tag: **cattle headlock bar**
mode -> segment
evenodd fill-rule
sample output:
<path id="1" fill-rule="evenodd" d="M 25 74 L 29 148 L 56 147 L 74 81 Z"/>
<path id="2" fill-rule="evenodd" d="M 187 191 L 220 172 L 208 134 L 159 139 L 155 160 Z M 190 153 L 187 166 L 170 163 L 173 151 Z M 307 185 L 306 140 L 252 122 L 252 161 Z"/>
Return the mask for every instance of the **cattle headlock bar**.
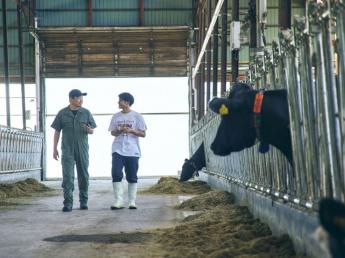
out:
<path id="1" fill-rule="evenodd" d="M 34 132 L 12 128 L 6 127 L 0 125 L 0 175 L 2 183 L 7 182 L 15 181 L 28 178 L 34 178 L 41 181 L 42 170 L 43 164 L 42 160 L 43 148 L 43 139 L 44 141 L 43 133 L 38 132 Z"/>
<path id="2" fill-rule="evenodd" d="M 197 118 L 190 131 L 190 139 L 191 155 L 203 143 L 205 148 L 206 166 L 200 174 L 200 178 L 215 187 L 224 189 L 235 194 L 237 202 L 248 205 L 253 214 L 270 225 L 275 234 L 289 233 L 298 250 L 313 257 L 328 257 L 314 240 L 312 234 L 319 224 L 317 214 L 319 201 L 326 196 L 345 202 L 345 96 L 344 92 L 345 80 L 345 12 L 344 3 L 332 0 L 329 7 L 321 1 L 310 1 L 307 5 L 308 17 L 296 17 L 291 28 L 280 30 L 276 40 L 266 45 L 257 53 L 253 52 L 245 82 L 256 90 L 264 88 L 268 90 L 284 89 L 287 91 L 293 160 L 291 165 L 280 151 L 274 147 L 266 154 L 258 153 L 258 144 L 239 152 L 233 152 L 227 156 L 216 156 L 210 148 L 214 140 L 222 118 L 209 110 L 205 115 Z M 241 140 L 241 134 L 231 135 Z"/>

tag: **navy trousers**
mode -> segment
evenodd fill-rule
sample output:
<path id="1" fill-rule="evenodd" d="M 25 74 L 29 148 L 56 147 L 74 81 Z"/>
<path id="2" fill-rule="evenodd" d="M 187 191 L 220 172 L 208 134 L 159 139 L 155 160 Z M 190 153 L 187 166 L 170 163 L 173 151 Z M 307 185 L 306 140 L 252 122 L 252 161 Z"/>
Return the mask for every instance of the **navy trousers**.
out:
<path id="1" fill-rule="evenodd" d="M 121 182 L 123 178 L 123 168 L 125 168 L 126 179 L 128 183 L 137 183 L 137 174 L 139 166 L 138 162 L 140 158 L 136 157 L 131 157 L 123 156 L 115 152 L 113 153 L 112 154 L 112 178 L 113 182 Z"/>

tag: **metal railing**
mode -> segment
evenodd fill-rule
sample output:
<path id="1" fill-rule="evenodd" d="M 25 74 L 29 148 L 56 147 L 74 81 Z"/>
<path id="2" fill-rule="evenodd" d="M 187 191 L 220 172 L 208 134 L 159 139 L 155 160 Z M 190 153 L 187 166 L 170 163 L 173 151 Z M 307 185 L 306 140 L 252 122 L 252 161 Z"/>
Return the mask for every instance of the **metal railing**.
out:
<path id="1" fill-rule="evenodd" d="M 252 187 L 267 194 L 293 202 L 305 207 L 315 207 L 321 197 L 330 196 L 345 202 L 345 2 L 337 0 L 333 0 L 328 7 L 326 1 L 319 3 L 313 1 L 307 2 L 308 17 L 295 17 L 293 29 L 281 31 L 278 36 L 279 42 L 273 41 L 271 49 L 265 48 L 264 58 L 253 58 L 249 66 L 247 82 L 255 88 L 263 88 L 274 89 L 283 88 L 287 89 L 289 106 L 294 168 L 292 169 L 280 152 L 274 148 L 266 155 L 259 154 L 256 146 L 238 153 L 233 153 L 227 157 L 217 157 L 208 149 L 215 136 L 219 122 L 219 117 L 209 114 L 191 129 L 192 149 L 204 140 L 207 156 L 207 171 L 212 172 L 248 187 Z"/>
<path id="2" fill-rule="evenodd" d="M 41 169 L 42 167 L 43 134 L 43 133 L 27 131 L 22 130 L 8 127 L 0 125 L 0 175 L 3 173 L 9 173 L 22 172 Z"/>

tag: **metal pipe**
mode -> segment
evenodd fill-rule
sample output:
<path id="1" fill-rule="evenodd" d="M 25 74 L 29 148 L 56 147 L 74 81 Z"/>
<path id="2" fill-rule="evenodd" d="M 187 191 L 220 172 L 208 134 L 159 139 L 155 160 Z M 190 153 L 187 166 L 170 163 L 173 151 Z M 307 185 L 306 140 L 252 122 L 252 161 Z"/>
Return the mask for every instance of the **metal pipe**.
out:
<path id="1" fill-rule="evenodd" d="M 218 2 L 214 12 L 212 18 L 210 25 L 208 29 L 204 40 L 202 46 L 201 51 L 200 49 L 196 64 L 193 70 L 192 77 L 196 77 L 195 76 L 197 73 L 198 72 L 202 57 L 203 57 L 206 47 L 211 35 L 213 29 L 217 19 L 224 0 L 218 0 Z"/>
<path id="2" fill-rule="evenodd" d="M 200 68 L 200 73 L 199 89 L 200 89 L 198 93 L 199 93 L 199 100 L 198 111 L 199 115 L 198 119 L 200 120 L 204 115 L 205 111 L 205 54 L 202 59 L 202 62 Z M 200 13 L 201 23 L 199 27 L 200 29 L 200 35 L 201 43 L 204 39 L 205 35 L 205 14 L 203 9 Z"/>
<path id="3" fill-rule="evenodd" d="M 11 121 L 10 100 L 9 79 L 9 65 L 8 52 L 7 31 L 7 25 L 6 4 L 6 0 L 2 0 L 2 8 L 3 38 L 3 44 L 4 64 L 4 79 L 5 83 L 6 99 L 6 110 L 7 126 L 11 128 Z"/>
<path id="4" fill-rule="evenodd" d="M 239 74 L 239 49 L 233 49 L 231 55 L 231 66 L 232 78 L 232 82 L 236 82 Z M 239 0 L 232 0 L 232 21 L 239 21 Z"/>
<path id="5" fill-rule="evenodd" d="M 140 2 L 140 13 L 139 22 L 139 26 L 144 26 L 144 0 L 139 0 Z"/>
<path id="6" fill-rule="evenodd" d="M 313 202 L 320 197 L 316 190 L 320 184 L 319 169 L 318 157 L 319 157 L 317 142 L 316 105 L 316 95 L 315 84 L 313 78 L 311 55 L 311 45 L 309 33 L 305 31 L 306 27 L 305 18 L 296 18 L 294 23 L 295 31 L 294 35 L 296 47 L 298 48 L 299 57 L 299 69 L 301 88 L 301 95 L 303 107 L 302 106 L 303 122 L 303 129 L 305 145 L 307 187 L 309 194 L 310 201 Z"/>
<path id="7" fill-rule="evenodd" d="M 24 74 L 23 55 L 23 45 L 22 34 L 21 15 L 21 10 L 20 5 L 17 5 L 17 16 L 18 36 L 18 47 L 19 55 L 20 75 L 21 88 L 22 112 L 22 116 L 23 128 L 25 131 L 26 127 L 26 115 L 25 96 L 25 89 Z"/>
<path id="8" fill-rule="evenodd" d="M 330 13 L 328 7 L 323 3 L 310 3 L 310 7 L 309 10 L 313 19 L 312 21 L 316 31 L 316 37 L 315 37 L 317 48 L 317 60 L 319 64 L 318 80 L 320 92 L 320 97 L 323 105 L 321 106 L 324 117 L 324 130 L 326 133 L 326 153 L 329 163 L 329 171 L 327 171 L 330 175 L 332 186 L 332 196 L 339 199 L 345 199 L 344 194 L 344 186 L 340 184 L 341 180 L 342 162 L 340 161 L 341 153 L 341 140 L 339 115 L 338 96 L 335 82 L 332 59 L 333 61 L 333 48 L 330 42 L 331 34 Z"/>
<path id="9" fill-rule="evenodd" d="M 38 145 L 39 153 L 36 155 L 38 155 L 37 160 L 41 160 L 37 164 L 38 167 L 39 165 L 42 169 L 41 170 L 41 180 L 47 179 L 46 178 L 47 167 L 46 150 L 46 145 L 47 147 L 46 141 L 47 137 L 46 136 L 47 132 L 46 127 L 46 101 L 45 95 L 46 97 L 46 91 L 45 78 L 41 77 L 40 84 L 40 99 L 41 103 L 40 104 L 41 108 L 40 119 L 40 132 L 43 132 L 43 138 L 40 142 L 38 138 L 36 138 L 36 142 Z"/>
<path id="10" fill-rule="evenodd" d="M 291 27 L 291 0 L 279 0 L 278 14 L 279 20 L 279 25 L 280 29 L 284 30 L 285 29 L 290 29 Z"/>
<path id="11" fill-rule="evenodd" d="M 300 84 L 300 80 L 297 71 L 296 49 L 292 43 L 292 34 L 291 30 L 283 30 L 280 35 L 280 40 L 283 50 L 285 77 L 285 82 L 288 94 L 290 117 L 291 139 L 293 150 L 293 159 L 294 169 L 296 177 L 297 197 L 301 199 L 305 202 L 308 194 L 306 190 L 306 181 L 305 177 L 306 173 L 305 164 L 305 154 L 303 134 L 301 125 L 303 124 L 301 110 L 301 100 L 300 95 L 301 91 Z"/>
<path id="12" fill-rule="evenodd" d="M 210 99 L 211 92 L 211 53 L 212 43 L 211 39 L 208 43 L 207 48 L 207 56 L 206 60 L 207 66 L 207 80 L 206 95 L 206 99 L 207 103 Z M 209 27 L 212 17 L 211 13 L 212 9 L 212 1 L 210 0 L 208 0 L 207 16 L 208 16 L 207 22 Z"/>
<path id="13" fill-rule="evenodd" d="M 88 25 L 89 27 L 93 26 L 93 13 L 92 0 L 89 0 L 88 3 Z"/>
<path id="14" fill-rule="evenodd" d="M 200 87 L 201 89 L 200 80 L 200 72 L 199 70 L 196 76 L 195 75 L 194 81 L 195 83 L 193 84 L 195 88 L 195 98 L 196 116 L 196 120 L 199 120 L 200 118 L 200 102 L 201 104 L 200 95 Z M 202 28 L 201 30 L 202 24 L 200 8 L 200 3 L 198 4 L 197 17 L 197 28 L 198 26 L 197 35 L 197 39 L 196 52 L 200 54 L 200 50 L 202 42 Z"/>
<path id="15" fill-rule="evenodd" d="M 40 102 L 41 104 L 40 95 L 40 71 L 41 63 L 40 48 L 40 44 L 38 38 L 35 38 L 35 74 L 36 94 L 36 126 L 35 130 L 38 131 L 39 131 L 40 126 L 40 117 L 41 109 Z M 37 29 L 37 18 L 35 18 L 35 26 Z"/>
<path id="16" fill-rule="evenodd" d="M 256 49 L 257 45 L 257 41 L 256 20 L 256 1 L 254 0 L 250 0 L 249 5 L 248 15 L 250 20 L 250 34 L 249 45 L 250 49 Z"/>
<path id="17" fill-rule="evenodd" d="M 215 97 L 217 96 L 217 92 L 218 76 L 218 47 L 219 49 L 218 42 L 218 20 L 215 24 L 213 34 L 213 72 L 212 93 L 213 97 Z"/>
<path id="18" fill-rule="evenodd" d="M 339 69 L 338 70 L 338 78 L 340 105 L 340 114 L 342 141 L 342 158 L 341 156 L 343 170 L 342 179 L 342 184 L 345 189 L 345 174 L 344 170 L 345 166 L 345 86 L 344 88 L 345 82 L 345 7 L 344 3 L 333 3 L 335 6 L 331 9 L 335 12 L 336 20 L 337 49 Z"/>
<path id="19" fill-rule="evenodd" d="M 221 51 L 221 93 L 222 97 L 224 95 L 226 91 L 227 73 L 227 10 L 228 6 L 227 4 L 227 0 L 224 0 L 224 2 L 222 8 L 222 24 Z"/>

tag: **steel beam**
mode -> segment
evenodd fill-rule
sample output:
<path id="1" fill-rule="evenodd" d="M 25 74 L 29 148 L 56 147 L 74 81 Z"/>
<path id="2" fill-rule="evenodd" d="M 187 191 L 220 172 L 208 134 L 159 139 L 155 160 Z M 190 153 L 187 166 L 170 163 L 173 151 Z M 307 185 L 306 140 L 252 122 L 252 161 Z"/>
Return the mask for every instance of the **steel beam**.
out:
<path id="1" fill-rule="evenodd" d="M 232 78 L 232 82 L 236 82 L 239 74 L 239 49 L 233 49 L 231 55 L 231 68 Z M 239 0 L 232 0 L 232 21 L 239 21 Z"/>
<path id="2" fill-rule="evenodd" d="M 11 117 L 10 106 L 10 102 L 9 81 L 9 68 L 8 51 L 7 44 L 8 46 L 7 35 L 7 25 L 6 4 L 6 0 L 2 0 L 2 11 L 3 31 L 3 44 L 4 64 L 4 77 L 5 81 L 6 101 L 6 108 L 7 126 L 11 128 L 11 120 L 10 115 Z"/>
<path id="3" fill-rule="evenodd" d="M 18 35 L 18 49 L 19 53 L 20 77 L 22 101 L 22 116 L 23 128 L 25 131 L 26 127 L 26 116 L 25 97 L 25 89 L 24 74 L 23 55 L 23 45 L 22 32 L 21 13 L 21 9 L 20 5 L 17 5 L 17 15 Z"/>
<path id="4" fill-rule="evenodd" d="M 207 31 L 205 38 L 203 42 L 202 47 L 199 53 L 196 64 L 193 70 L 192 75 L 193 79 L 195 77 L 199 69 L 203 56 L 205 52 L 206 47 L 210 38 L 216 22 L 218 18 L 219 13 L 223 4 L 224 0 L 219 0 L 216 7 L 212 17 L 212 19 Z"/>
<path id="5" fill-rule="evenodd" d="M 223 95 L 226 91 L 226 85 L 227 65 L 227 6 L 228 8 L 227 0 L 224 0 L 224 3 L 222 7 L 222 24 L 221 51 L 221 95 Z"/>
<path id="6" fill-rule="evenodd" d="M 140 2 L 140 13 L 139 22 L 139 26 L 144 26 L 144 0 L 139 0 Z"/>
<path id="7" fill-rule="evenodd" d="M 291 27 L 291 0 L 279 0 L 279 10 L 278 8 L 279 25 L 280 29 L 290 29 Z"/>
<path id="8" fill-rule="evenodd" d="M 213 73 L 212 92 L 212 96 L 215 97 L 217 96 L 217 92 L 218 76 L 218 32 L 219 34 L 218 27 L 218 20 L 217 20 L 214 27 L 213 34 Z"/>
<path id="9" fill-rule="evenodd" d="M 88 25 L 89 27 L 93 26 L 93 9 L 92 0 L 89 0 L 88 3 Z"/>
<path id="10" fill-rule="evenodd" d="M 207 78 L 206 97 L 206 101 L 208 102 L 210 99 L 211 81 L 211 51 L 212 45 L 211 47 L 211 42 L 210 40 L 207 46 L 207 55 L 206 59 L 207 71 Z M 211 11 L 212 9 L 212 0 L 208 0 L 207 14 L 208 18 L 207 20 L 208 24 L 210 24 L 212 17 Z"/>

